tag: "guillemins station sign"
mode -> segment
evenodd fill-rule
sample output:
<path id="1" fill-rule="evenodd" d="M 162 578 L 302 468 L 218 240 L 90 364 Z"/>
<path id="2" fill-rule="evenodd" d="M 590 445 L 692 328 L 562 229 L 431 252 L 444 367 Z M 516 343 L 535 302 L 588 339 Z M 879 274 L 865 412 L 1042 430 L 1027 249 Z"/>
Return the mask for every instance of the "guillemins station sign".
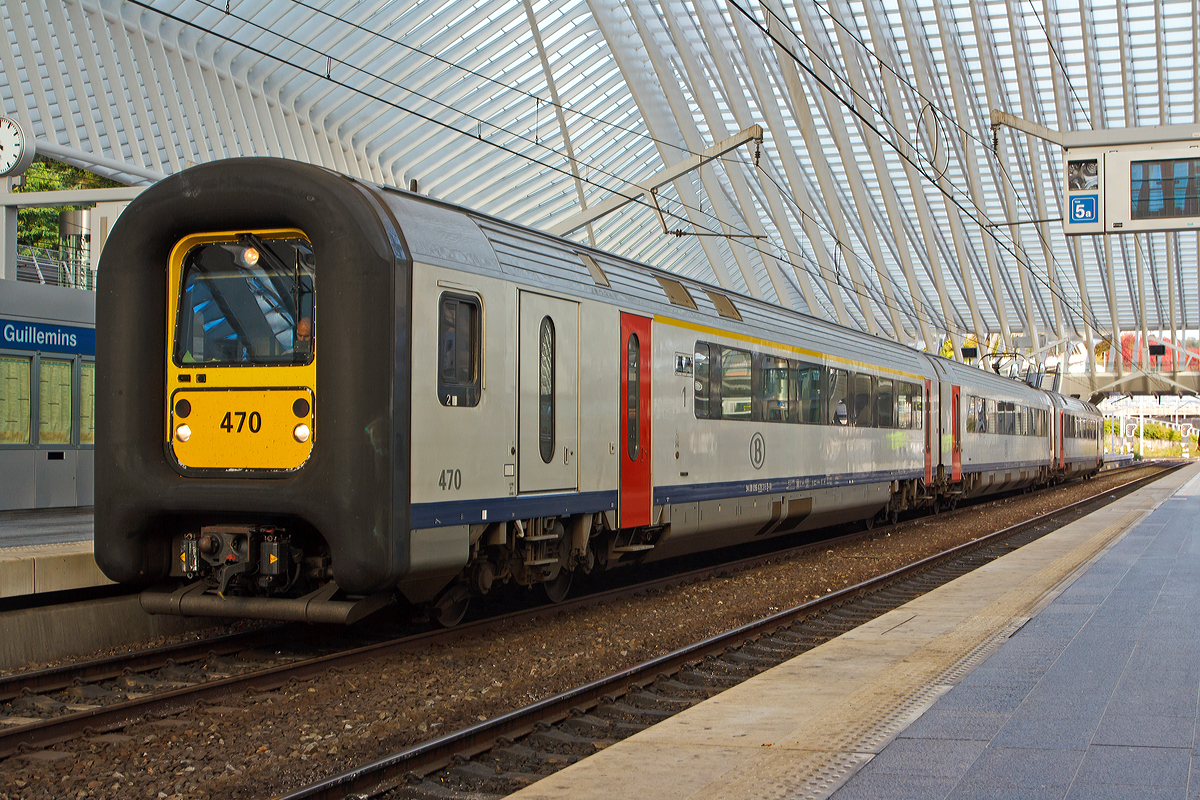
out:
<path id="1" fill-rule="evenodd" d="M 38 323 L 0 319 L 0 349 L 9 349 L 91 355 L 95 354 L 95 331 L 90 328 Z"/>

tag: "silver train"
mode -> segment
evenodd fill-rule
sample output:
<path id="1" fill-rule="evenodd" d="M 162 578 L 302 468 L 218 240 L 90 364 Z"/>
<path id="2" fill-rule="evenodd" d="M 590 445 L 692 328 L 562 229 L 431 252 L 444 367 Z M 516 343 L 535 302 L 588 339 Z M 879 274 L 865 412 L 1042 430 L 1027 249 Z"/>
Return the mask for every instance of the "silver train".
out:
<path id="1" fill-rule="evenodd" d="M 1102 416 L 1095 406 L 441 202 L 291 162 L 247 158 L 193 168 L 143 194 L 122 218 L 142 222 L 113 230 L 101 269 L 127 272 L 102 284 L 100 306 L 142 305 L 158 326 L 105 326 L 119 314 L 98 313 L 101 373 L 97 401 L 114 441 L 109 463 L 97 465 L 97 560 L 116 580 L 165 582 L 142 599 L 153 612 L 339 621 L 358 619 L 397 590 L 449 625 L 499 581 L 544 586 L 551 599 L 565 596 L 573 573 L 659 559 L 847 522 L 893 517 L 909 509 L 951 507 L 961 499 L 1096 474 L 1102 464 Z M 286 298 L 271 306 L 271 347 L 311 335 L 310 372 L 273 380 L 274 361 L 255 360 L 248 332 L 262 320 L 240 320 L 214 360 L 196 359 L 173 335 L 202 348 L 202 327 L 182 328 L 208 312 L 188 299 L 188 259 L 257 294 L 257 303 L 218 302 L 224 317 L 268 308 L 260 293 L 268 260 L 311 295 L 289 309 Z M 292 461 L 240 461 L 230 417 L 197 409 L 208 397 L 189 377 L 265 399 L 273 386 L 304 391 L 306 449 Z M 248 268 L 238 247 L 279 251 Z M 161 222 L 173 226 L 148 245 L 143 234 Z M 188 392 L 190 424 L 181 423 L 179 392 Z M 137 416 L 150 409 L 158 421 L 135 432 Z M 122 347 L 135 350 L 122 364 L 106 357 Z M 224 247 L 221 265 L 203 247 Z M 138 380 L 147 363 L 166 365 Z"/>

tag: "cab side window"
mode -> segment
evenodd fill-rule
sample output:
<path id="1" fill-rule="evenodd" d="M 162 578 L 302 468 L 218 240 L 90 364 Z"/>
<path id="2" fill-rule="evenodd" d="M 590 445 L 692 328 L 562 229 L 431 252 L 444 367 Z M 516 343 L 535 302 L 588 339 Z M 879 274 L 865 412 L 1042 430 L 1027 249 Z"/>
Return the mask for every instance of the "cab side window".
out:
<path id="1" fill-rule="evenodd" d="M 439 400 L 443 406 L 478 406 L 481 393 L 481 311 L 479 298 L 464 295 L 442 294 L 439 303 L 438 325 L 437 388 Z"/>

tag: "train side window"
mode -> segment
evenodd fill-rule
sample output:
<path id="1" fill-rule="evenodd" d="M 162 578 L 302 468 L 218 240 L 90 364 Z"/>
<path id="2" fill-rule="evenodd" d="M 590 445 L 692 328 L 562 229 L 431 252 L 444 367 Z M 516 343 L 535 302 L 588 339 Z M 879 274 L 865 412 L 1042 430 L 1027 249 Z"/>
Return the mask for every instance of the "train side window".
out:
<path id="1" fill-rule="evenodd" d="M 749 352 L 734 349 L 722 348 L 721 353 L 721 417 L 725 419 L 753 420 L 753 407 L 751 387 L 752 367 L 752 358 Z"/>
<path id="2" fill-rule="evenodd" d="M 640 418 L 640 347 L 639 338 L 636 333 L 630 333 L 627 345 L 628 351 L 627 396 L 627 447 L 630 460 L 637 461 L 640 450 L 639 428 Z"/>
<path id="3" fill-rule="evenodd" d="M 761 407 L 760 420 L 767 422 L 786 422 L 788 418 L 789 398 L 789 367 L 786 359 L 769 356 L 761 356 L 759 376 Z"/>
<path id="4" fill-rule="evenodd" d="M 919 383 L 912 385 L 913 395 L 913 428 L 919 430 L 924 429 L 924 396 L 923 385 Z"/>
<path id="5" fill-rule="evenodd" d="M 850 408 L 851 418 L 851 424 L 856 427 L 874 427 L 872 411 L 873 386 L 874 382 L 873 376 L 862 374 L 853 374 L 851 381 L 852 388 Z"/>
<path id="6" fill-rule="evenodd" d="M 32 392 L 31 377 L 31 359 L 27 357 L 0 356 L 0 445 L 30 445 Z"/>
<path id="7" fill-rule="evenodd" d="M 818 424 L 822 422 L 822 396 L 823 370 L 820 366 L 803 362 L 793 365 L 797 388 L 796 394 L 798 414 L 798 421 L 807 424 Z"/>
<path id="8" fill-rule="evenodd" d="M 987 430 L 992 433 L 999 433 L 999 427 L 997 407 L 997 402 L 992 399 L 985 399 L 986 406 Z"/>
<path id="9" fill-rule="evenodd" d="M 895 395 L 893 390 L 895 382 L 890 379 L 879 377 L 876 381 L 873 395 L 875 400 L 874 414 L 876 427 L 885 428 L 891 428 L 896 427 L 895 418 Z"/>
<path id="10" fill-rule="evenodd" d="M 697 342 L 694 349 L 693 369 L 694 385 L 694 412 L 697 419 L 709 419 L 711 414 L 710 397 L 710 344 Z"/>
<path id="11" fill-rule="evenodd" d="M 79 444 L 84 445 L 94 445 L 95 439 L 95 416 L 94 412 L 95 402 L 95 362 L 83 361 L 81 365 L 80 380 L 80 433 Z"/>
<path id="12" fill-rule="evenodd" d="M 539 334 L 539 450 L 543 462 L 550 463 L 554 457 L 555 445 L 555 332 L 552 320 L 547 316 L 542 319 Z M 630 371 L 636 375 L 637 370 L 636 351 L 636 336 L 631 336 L 631 362 Z M 630 389 L 636 393 L 636 383 Z"/>
<path id="13" fill-rule="evenodd" d="M 443 294 L 440 300 L 438 330 L 438 397 L 443 406 L 475 407 L 480 402 L 481 365 L 480 304 L 477 298 L 461 295 Z"/>
<path id="14" fill-rule="evenodd" d="M 73 393 L 72 380 L 73 366 L 72 361 L 42 358 L 39 367 L 39 425 L 38 440 L 40 444 L 70 444 L 73 430 Z"/>
<path id="15" fill-rule="evenodd" d="M 846 371 L 838 369 L 828 369 L 828 413 L 826 418 L 829 424 L 847 426 L 850 422 L 850 413 L 851 404 L 848 400 L 849 387 L 849 375 Z"/>
<path id="16" fill-rule="evenodd" d="M 978 398 L 972 395 L 968 395 L 966 399 L 966 407 L 965 432 L 974 433 L 978 432 Z"/>
<path id="17" fill-rule="evenodd" d="M 642 382 L 642 349 L 636 333 L 630 333 L 628 346 L 629 350 L 629 372 L 624 376 L 627 395 L 625 403 L 625 413 L 628 418 L 627 428 L 630 439 L 625 444 L 629 452 L 629 461 L 637 461 L 637 457 L 641 450 L 641 439 L 638 439 L 638 426 L 641 422 Z"/>
<path id="18" fill-rule="evenodd" d="M 914 385 L 900 380 L 897 384 L 896 401 L 896 427 L 903 429 L 911 429 L 913 425 L 912 399 L 915 387 Z"/>

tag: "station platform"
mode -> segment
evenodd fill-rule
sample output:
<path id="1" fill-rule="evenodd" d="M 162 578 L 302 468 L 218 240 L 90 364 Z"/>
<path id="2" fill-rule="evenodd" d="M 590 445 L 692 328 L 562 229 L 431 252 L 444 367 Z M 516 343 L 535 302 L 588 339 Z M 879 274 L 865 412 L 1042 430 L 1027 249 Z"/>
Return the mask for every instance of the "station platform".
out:
<path id="1" fill-rule="evenodd" d="M 93 515 L 91 507 L 0 512 L 0 598 L 71 590 L 111 584 L 96 565 L 93 550 Z"/>
<path id="2" fill-rule="evenodd" d="M 704 800 L 711 798 L 907 799 L 978 798 L 1200 798 L 1200 781 L 1189 779 L 1200 752 L 1196 737 L 1200 691 L 1200 464 L 1192 464 L 1041 539 L 756 677 L 521 790 L 513 798 Z"/>

